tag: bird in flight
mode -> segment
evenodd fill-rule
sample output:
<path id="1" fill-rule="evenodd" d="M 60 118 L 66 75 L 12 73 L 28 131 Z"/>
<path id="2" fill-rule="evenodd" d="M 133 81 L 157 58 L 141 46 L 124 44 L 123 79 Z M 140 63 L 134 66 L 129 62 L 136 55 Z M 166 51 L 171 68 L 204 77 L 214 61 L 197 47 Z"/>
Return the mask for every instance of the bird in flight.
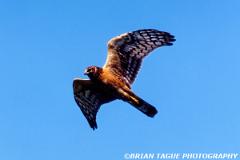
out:
<path id="1" fill-rule="evenodd" d="M 106 62 L 103 67 L 91 66 L 87 67 L 84 73 L 89 79 L 74 78 L 73 85 L 74 97 L 76 102 L 79 107 L 87 120 L 89 124 L 92 129 L 97 129 L 96 116 L 98 111 L 101 105 L 119 99 L 123 101 L 127 102 L 146 115 L 150 117 L 154 117 L 157 113 L 157 109 L 156 108 L 139 97 L 131 90 L 131 85 L 134 81 L 140 68 L 143 58 L 156 48 L 163 46 L 170 46 L 175 41 L 174 36 L 167 32 L 161 31 L 154 29 L 145 29 L 141 30 L 137 30 L 132 32 L 125 33 L 111 39 L 108 43 L 108 53 Z"/>

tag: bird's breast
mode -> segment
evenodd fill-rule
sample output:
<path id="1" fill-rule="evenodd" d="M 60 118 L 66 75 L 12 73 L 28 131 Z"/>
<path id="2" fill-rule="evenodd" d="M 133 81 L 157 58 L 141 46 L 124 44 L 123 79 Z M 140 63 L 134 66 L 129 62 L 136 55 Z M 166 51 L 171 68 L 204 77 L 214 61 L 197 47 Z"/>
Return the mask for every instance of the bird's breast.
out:
<path id="1" fill-rule="evenodd" d="M 119 75 L 114 74 L 107 70 L 103 72 L 102 73 L 99 78 L 100 81 L 105 85 L 109 87 L 113 88 L 117 90 L 119 88 L 127 88 L 125 87 L 129 88 L 128 87 L 124 82 L 123 79 L 122 81 L 120 76 L 119 78 Z"/>

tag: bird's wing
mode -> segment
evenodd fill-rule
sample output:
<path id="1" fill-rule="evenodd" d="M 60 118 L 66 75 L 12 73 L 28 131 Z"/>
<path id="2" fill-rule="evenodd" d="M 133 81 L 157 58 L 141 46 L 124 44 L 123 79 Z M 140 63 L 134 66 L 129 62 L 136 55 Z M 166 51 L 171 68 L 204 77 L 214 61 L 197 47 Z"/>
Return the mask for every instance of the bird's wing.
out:
<path id="1" fill-rule="evenodd" d="M 73 83 L 74 97 L 76 102 L 87 120 L 91 128 L 95 129 L 97 128 L 96 117 L 97 113 L 99 109 L 102 104 L 107 103 L 116 99 L 110 94 L 106 92 L 106 93 L 102 90 L 94 83 L 90 80 L 81 79 L 77 78 L 79 79 L 74 79 Z"/>
<path id="2" fill-rule="evenodd" d="M 162 46 L 167 46 L 172 45 L 172 42 L 175 41 L 174 36 L 169 33 L 152 29 L 145 29 L 143 30 L 139 30 L 127 33 L 125 33 L 113 38 L 108 42 L 108 54 L 106 62 L 103 68 L 107 68 L 113 72 L 114 73 L 119 75 L 123 77 L 124 81 L 129 85 L 133 83 L 139 70 L 141 65 L 142 59 L 155 49 Z"/>

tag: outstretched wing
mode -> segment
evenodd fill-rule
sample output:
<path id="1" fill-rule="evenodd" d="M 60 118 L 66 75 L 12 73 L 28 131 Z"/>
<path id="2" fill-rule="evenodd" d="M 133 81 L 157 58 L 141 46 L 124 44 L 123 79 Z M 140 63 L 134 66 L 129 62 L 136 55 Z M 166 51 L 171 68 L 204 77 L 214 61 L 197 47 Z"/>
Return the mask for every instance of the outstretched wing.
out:
<path id="1" fill-rule="evenodd" d="M 105 92 L 101 89 L 94 83 L 90 80 L 79 79 L 75 79 L 73 82 L 74 97 L 76 102 L 87 120 L 91 128 L 95 129 L 97 128 L 96 117 L 97 113 L 99 109 L 102 104 L 107 103 L 116 99 L 109 93 Z"/>
<path id="2" fill-rule="evenodd" d="M 172 45 L 172 42 L 175 41 L 174 36 L 169 33 L 152 29 L 146 29 L 142 30 L 139 30 L 127 33 L 125 33 L 113 38 L 108 42 L 108 54 L 106 62 L 103 68 L 107 68 L 111 70 L 112 72 L 121 76 L 129 86 L 133 83 L 140 68 L 142 60 L 147 55 L 156 48 L 163 46 L 167 46 Z"/>

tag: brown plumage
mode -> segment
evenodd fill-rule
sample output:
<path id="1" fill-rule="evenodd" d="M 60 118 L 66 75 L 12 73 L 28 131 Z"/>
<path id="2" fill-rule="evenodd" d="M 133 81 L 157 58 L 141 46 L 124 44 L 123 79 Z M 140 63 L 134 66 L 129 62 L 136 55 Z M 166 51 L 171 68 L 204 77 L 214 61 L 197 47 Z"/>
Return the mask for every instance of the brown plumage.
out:
<path id="1" fill-rule="evenodd" d="M 88 75 L 89 80 L 77 78 L 73 82 L 74 98 L 87 120 L 91 128 L 96 129 L 97 127 L 96 119 L 96 115 L 99 109 L 102 104 L 110 102 L 114 100 L 119 99 L 129 103 L 142 112 L 148 116 L 153 117 L 157 112 L 156 108 L 139 97 L 133 93 L 131 89 L 131 85 L 134 81 L 140 68 L 143 58 L 149 54 L 153 50 L 159 47 L 171 45 L 175 41 L 174 36 L 166 32 L 159 31 L 154 29 L 145 29 L 143 30 L 139 30 L 123 34 L 119 36 L 112 38 L 108 43 L 108 54 L 106 62 L 103 68 L 92 66 L 88 67 L 85 71 L 85 75 Z"/>

